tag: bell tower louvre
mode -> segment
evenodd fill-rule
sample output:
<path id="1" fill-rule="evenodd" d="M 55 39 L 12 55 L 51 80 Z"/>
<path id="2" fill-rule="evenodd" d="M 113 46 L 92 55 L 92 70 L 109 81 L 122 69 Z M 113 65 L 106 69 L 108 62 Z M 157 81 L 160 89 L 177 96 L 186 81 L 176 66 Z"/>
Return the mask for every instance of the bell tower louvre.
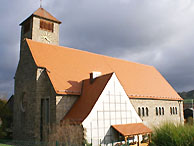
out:
<path id="1" fill-rule="evenodd" d="M 25 38 L 32 39 L 32 40 L 44 43 L 56 45 L 59 45 L 59 24 L 61 24 L 62 23 L 58 20 L 43 8 L 41 7 L 40 7 L 30 16 L 20 24 L 21 26 L 21 47 L 23 46 L 22 43 L 23 43 Z"/>

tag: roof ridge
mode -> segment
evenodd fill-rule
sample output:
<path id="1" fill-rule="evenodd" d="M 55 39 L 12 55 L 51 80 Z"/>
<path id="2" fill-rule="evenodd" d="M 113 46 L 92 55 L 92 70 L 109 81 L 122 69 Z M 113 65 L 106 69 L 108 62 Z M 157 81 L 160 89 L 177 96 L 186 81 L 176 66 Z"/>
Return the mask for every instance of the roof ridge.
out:
<path id="1" fill-rule="evenodd" d="M 154 66 L 150 65 L 148 65 L 144 64 L 131 61 L 130 61 L 123 59 L 114 57 L 101 54 L 99 54 L 91 52 L 85 50 L 81 50 L 76 48 L 66 47 L 68 46 L 62 46 L 51 44 L 47 44 L 40 42 L 35 41 L 30 39 L 25 39 L 28 40 L 42 44 L 46 45 L 50 45 L 55 46 L 61 48 L 69 49 L 70 50 L 74 50 L 80 52 L 86 53 L 94 55 L 101 56 L 106 58 L 110 58 L 115 60 L 119 60 L 124 62 L 133 63 L 139 65 L 150 67 L 154 67 L 155 68 Z"/>

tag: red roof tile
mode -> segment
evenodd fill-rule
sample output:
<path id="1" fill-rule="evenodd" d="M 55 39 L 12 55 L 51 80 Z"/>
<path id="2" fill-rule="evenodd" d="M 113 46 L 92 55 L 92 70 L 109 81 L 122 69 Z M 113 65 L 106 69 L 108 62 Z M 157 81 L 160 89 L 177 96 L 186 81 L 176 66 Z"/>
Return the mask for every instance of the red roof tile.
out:
<path id="1" fill-rule="evenodd" d="M 60 24 L 61 22 L 58 20 L 43 8 L 40 8 L 38 9 L 30 16 L 19 25 L 21 25 L 26 21 L 33 16 L 41 17 L 42 18 L 53 21 Z"/>
<path id="2" fill-rule="evenodd" d="M 82 93 L 78 100 L 76 102 L 64 118 L 64 120 L 68 120 L 67 119 L 72 121 L 81 123 L 89 114 L 94 106 L 98 99 L 105 87 L 112 75 L 112 73 L 110 74 L 105 75 L 95 78 L 93 82 L 90 82 L 90 79 L 87 79 L 83 81 L 82 89 Z"/>
<path id="3" fill-rule="evenodd" d="M 98 71 L 104 74 L 115 72 L 120 82 L 128 96 L 132 98 L 145 98 L 158 99 L 179 100 L 183 100 L 158 71 L 152 66 L 145 65 L 131 62 L 119 59 L 92 53 L 75 49 L 64 47 L 46 44 L 37 42 L 27 39 L 27 43 L 37 66 L 46 68 L 48 71 L 48 75 L 57 94 L 71 94 L 80 95 L 82 86 L 81 85 L 81 81 L 85 79 L 89 78 L 89 74 L 93 71 Z"/>
<path id="4" fill-rule="evenodd" d="M 47 18 L 46 19 L 54 21 L 58 23 L 62 23 L 58 20 L 48 12 L 44 9 L 42 8 L 40 8 L 36 10 L 33 14 L 34 16 L 38 16 L 43 18 Z"/>
<path id="5" fill-rule="evenodd" d="M 141 134 L 151 133 L 152 132 L 151 129 L 150 129 L 142 123 L 131 123 L 133 124 L 128 124 L 112 125 L 112 126 L 114 129 L 124 136 L 140 135 Z"/>

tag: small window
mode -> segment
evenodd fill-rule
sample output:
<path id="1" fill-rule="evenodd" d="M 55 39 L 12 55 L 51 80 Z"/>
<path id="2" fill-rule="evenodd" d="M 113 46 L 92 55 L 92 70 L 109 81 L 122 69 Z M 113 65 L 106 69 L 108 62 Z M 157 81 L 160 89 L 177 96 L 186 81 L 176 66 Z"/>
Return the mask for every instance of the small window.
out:
<path id="1" fill-rule="evenodd" d="M 164 115 L 164 107 L 162 107 L 162 115 Z"/>
<path id="2" fill-rule="evenodd" d="M 30 29 L 30 21 L 28 21 L 24 24 L 23 28 L 24 26 L 24 34 L 28 32 Z"/>
<path id="3" fill-rule="evenodd" d="M 177 107 L 175 107 L 175 114 L 177 114 Z"/>
<path id="4" fill-rule="evenodd" d="M 159 115 L 161 115 L 161 107 L 159 107 Z"/>
<path id="5" fill-rule="evenodd" d="M 142 116 L 145 116 L 144 106 L 143 108 L 142 106 Z"/>
<path id="6" fill-rule="evenodd" d="M 173 106 L 173 114 L 175 114 L 175 108 Z"/>
<path id="7" fill-rule="evenodd" d="M 141 118 L 141 110 L 139 106 L 138 109 L 138 114 Z"/>
<path id="8" fill-rule="evenodd" d="M 54 23 L 43 20 L 40 20 L 40 27 L 41 29 L 46 30 L 52 32 L 53 32 L 54 28 Z"/>
<path id="9" fill-rule="evenodd" d="M 158 108 L 156 106 L 156 115 L 158 115 Z"/>
<path id="10" fill-rule="evenodd" d="M 146 116 L 149 116 L 149 112 L 147 106 L 146 109 Z"/>
<path id="11" fill-rule="evenodd" d="M 172 107 L 170 107 L 170 113 L 172 116 Z"/>

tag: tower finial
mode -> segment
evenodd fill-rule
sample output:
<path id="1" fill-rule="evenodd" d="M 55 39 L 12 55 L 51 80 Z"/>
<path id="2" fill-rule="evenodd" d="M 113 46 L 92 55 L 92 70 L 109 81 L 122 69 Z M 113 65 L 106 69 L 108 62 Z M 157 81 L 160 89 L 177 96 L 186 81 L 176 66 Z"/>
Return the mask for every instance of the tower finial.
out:
<path id="1" fill-rule="evenodd" d="M 40 0 L 40 8 L 42 8 L 42 0 Z"/>

